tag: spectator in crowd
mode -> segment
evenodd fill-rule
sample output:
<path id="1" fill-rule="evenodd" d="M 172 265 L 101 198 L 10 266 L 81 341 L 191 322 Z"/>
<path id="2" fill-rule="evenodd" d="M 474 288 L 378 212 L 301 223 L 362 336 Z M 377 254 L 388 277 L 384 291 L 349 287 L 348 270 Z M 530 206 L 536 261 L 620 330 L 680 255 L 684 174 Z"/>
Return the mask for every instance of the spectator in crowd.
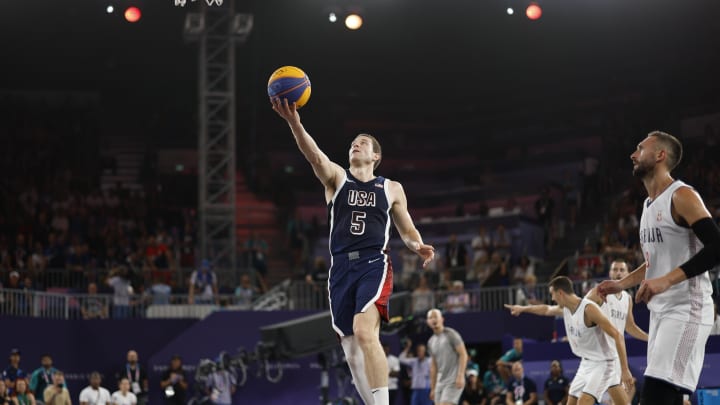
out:
<path id="1" fill-rule="evenodd" d="M 477 235 L 472 239 L 471 243 L 471 247 L 473 251 L 473 256 L 472 263 L 473 267 L 477 267 L 480 260 L 488 256 L 490 251 L 492 248 L 492 239 L 485 226 L 480 226 Z"/>
<path id="2" fill-rule="evenodd" d="M 248 310 L 252 308 L 252 304 L 254 299 L 259 295 L 258 289 L 252 285 L 249 274 L 242 274 L 240 281 L 240 285 L 236 288 L 234 293 L 235 305 L 241 309 Z"/>
<path id="3" fill-rule="evenodd" d="M 21 354 L 19 349 L 15 348 L 11 350 L 9 356 L 9 363 L 8 367 L 4 370 L 2 374 L 2 378 L 5 382 L 8 389 L 11 394 L 13 393 L 15 388 L 15 384 L 18 379 L 22 379 L 26 378 L 26 374 L 20 367 Z"/>
<path id="4" fill-rule="evenodd" d="M 512 280 L 512 284 L 520 284 L 524 283 L 525 279 L 528 275 L 534 275 L 534 266 L 530 260 L 527 255 L 523 255 L 521 258 L 519 263 L 514 267 L 511 282 Z"/>
<path id="5" fill-rule="evenodd" d="M 545 187 L 541 190 L 541 194 L 539 198 L 535 203 L 535 210 L 538 221 L 544 232 L 544 237 L 545 247 L 549 250 L 552 246 L 552 225 L 555 203 L 550 194 L 549 188 Z"/>
<path id="6" fill-rule="evenodd" d="M 308 296 L 310 308 L 322 308 L 327 309 L 329 305 L 327 295 L 328 297 L 328 290 L 327 288 L 329 276 L 329 270 L 324 257 L 318 255 L 315 259 L 314 266 L 310 273 L 306 274 L 305 279 L 306 282 L 311 288 L 314 293 Z"/>
<path id="7" fill-rule="evenodd" d="M 9 392 L 4 380 L 0 379 L 0 405 L 13 405 L 13 403 L 10 397 Z"/>
<path id="8" fill-rule="evenodd" d="M 47 387 L 44 392 L 43 395 L 45 405 L 72 405 L 71 397 L 68 390 L 65 386 L 64 372 L 57 370 L 53 375 L 53 384 Z"/>
<path id="9" fill-rule="evenodd" d="M 130 391 L 131 385 L 130 380 L 126 377 L 122 377 L 119 382 L 119 390 L 115 391 L 111 396 L 111 405 L 138 405 L 138 400 L 135 394 Z"/>
<path id="10" fill-rule="evenodd" d="M 534 305 L 542 303 L 539 296 L 539 292 L 537 286 L 537 280 L 535 275 L 530 274 L 525 277 L 523 284 L 517 287 L 515 299 L 518 305 Z"/>
<path id="11" fill-rule="evenodd" d="M 487 369 L 483 376 L 483 382 L 488 398 L 488 405 L 502 404 L 505 400 L 505 385 L 500 375 L 497 370 L 496 361 L 488 361 Z"/>
<path id="12" fill-rule="evenodd" d="M 168 284 L 166 280 L 167 278 L 160 273 L 153 273 L 153 282 L 150 288 L 146 291 L 153 305 L 166 305 L 170 304 L 171 297 L 172 293 L 172 287 Z"/>
<path id="13" fill-rule="evenodd" d="M 552 360 L 550 368 L 550 375 L 544 384 L 544 399 L 546 405 L 559 405 L 566 404 L 568 399 L 569 381 L 564 375 L 560 362 L 557 360 Z"/>
<path id="14" fill-rule="evenodd" d="M 16 386 L 12 398 L 14 405 L 36 405 L 35 395 L 29 390 L 27 380 L 23 378 L 16 381 Z"/>
<path id="15" fill-rule="evenodd" d="M 186 375 L 183 369 L 182 360 L 179 355 L 174 355 L 171 359 L 168 369 L 163 374 L 161 378 L 160 386 L 163 390 L 166 405 L 183 405 L 186 403 L 186 399 L 188 386 Z"/>
<path id="16" fill-rule="evenodd" d="M 101 386 L 102 378 L 99 372 L 95 371 L 90 374 L 89 381 L 90 385 L 82 390 L 79 396 L 79 401 L 80 405 L 110 405 L 112 401 L 110 392 L 105 388 Z"/>
<path id="17" fill-rule="evenodd" d="M 98 296 L 97 293 L 98 288 L 96 283 L 92 282 L 88 284 L 87 294 L 88 295 L 82 298 L 81 313 L 83 319 L 108 319 L 108 305 L 104 298 Z"/>
<path id="18" fill-rule="evenodd" d="M 418 262 L 419 264 L 419 256 L 407 248 L 403 248 L 400 253 L 402 261 L 401 275 L 400 279 L 402 286 L 406 287 L 410 286 L 413 279 L 419 269 Z"/>
<path id="19" fill-rule="evenodd" d="M 188 299 L 190 304 L 210 304 L 214 303 L 219 305 L 218 288 L 217 276 L 211 269 L 210 260 L 204 259 L 201 263 L 200 269 L 194 271 L 191 275 L 189 287 L 189 297 Z"/>
<path id="20" fill-rule="evenodd" d="M 500 224 L 497 228 L 493 240 L 493 252 L 499 255 L 503 261 L 506 261 L 510 254 L 512 242 L 510 234 L 506 230 L 504 225 Z"/>
<path id="21" fill-rule="evenodd" d="M 455 313 L 459 313 L 467 311 L 470 306 L 470 294 L 464 291 L 464 283 L 459 280 L 455 280 L 452 285 L 452 289 L 447 295 L 444 307 L 446 312 Z"/>
<path id="22" fill-rule="evenodd" d="M 452 273 L 445 279 L 456 279 L 459 275 L 453 275 L 453 272 L 463 273 L 462 275 L 462 279 L 466 278 L 464 272 L 466 269 L 468 254 L 464 244 L 459 242 L 456 235 L 452 234 L 449 238 L 446 248 L 445 261 L 445 269 Z"/>
<path id="23" fill-rule="evenodd" d="M 412 357 L 410 353 L 412 346 L 412 341 L 408 339 L 405 342 L 405 347 L 399 358 L 400 363 L 410 368 L 412 372 L 408 373 L 412 376 L 411 388 L 412 392 L 411 399 L 411 405 L 431 405 L 432 403 L 429 397 L 430 393 L 430 380 L 431 358 L 427 356 L 426 347 L 424 344 L 418 344 L 416 348 L 416 357 Z"/>
<path id="24" fill-rule="evenodd" d="M 138 353 L 134 350 L 128 350 L 126 358 L 127 362 L 124 368 L 116 374 L 122 392 L 122 379 L 126 379 L 128 383 L 128 387 L 138 405 L 144 405 L 147 401 L 147 395 L 149 388 L 149 383 L 146 370 L 139 364 L 139 358 Z M 113 403 L 115 398 L 113 393 Z"/>
<path id="25" fill-rule="evenodd" d="M 266 279 L 268 270 L 267 265 L 267 260 L 269 249 L 267 242 L 259 236 L 256 232 L 252 232 L 249 239 L 244 243 L 244 249 L 248 257 L 249 263 L 252 268 L 255 269 L 258 283 L 262 292 L 266 292 L 267 290 Z"/>
<path id="26" fill-rule="evenodd" d="M 505 384 L 511 376 L 511 368 L 513 364 L 521 360 L 522 360 L 523 350 L 523 343 L 522 338 L 513 338 L 513 348 L 507 351 L 496 363 L 498 372 L 502 379 Z"/>
<path id="27" fill-rule="evenodd" d="M 53 362 L 52 358 L 48 353 L 41 356 L 41 367 L 37 368 L 31 375 L 29 389 L 40 398 L 43 398 L 44 390 L 53 382 L 52 376 L 58 370 L 53 367 Z"/>
<path id="28" fill-rule="evenodd" d="M 221 364 L 214 372 L 209 375 L 207 383 L 207 391 L 213 405 L 232 405 L 232 398 L 236 391 L 237 385 L 237 380 L 235 374 L 230 372 L 225 365 L 220 362 Z"/>
<path id="29" fill-rule="evenodd" d="M 509 382 L 507 387 L 506 402 L 507 405 L 533 405 L 537 404 L 537 390 L 536 385 L 533 380 L 524 375 L 524 368 L 521 361 L 518 361 L 512 364 L 512 377 Z"/>
<path id="30" fill-rule="evenodd" d="M 386 355 L 388 366 L 389 377 L 388 380 L 389 404 L 394 404 L 397 396 L 398 390 L 398 380 L 400 373 L 400 363 L 398 357 L 392 354 L 390 350 L 390 345 L 387 343 L 383 343 L 383 349 Z"/>
<path id="31" fill-rule="evenodd" d="M 468 369 L 466 373 L 467 381 L 460 400 L 460 405 L 487 405 L 488 398 L 483 384 L 480 380 L 478 370 L 474 369 Z"/>
<path id="32" fill-rule="evenodd" d="M 485 287 L 496 287 L 508 285 L 508 278 L 507 265 L 498 251 L 492 253 L 490 262 L 486 271 L 487 275 L 482 286 Z"/>
<path id="33" fill-rule="evenodd" d="M 413 291 L 411 295 L 412 301 L 412 310 L 414 314 L 424 314 L 429 310 L 435 307 L 435 292 L 429 288 L 427 276 L 424 274 L 420 274 L 418 285 Z M 414 258 L 418 256 L 413 253 Z"/>
<path id="34" fill-rule="evenodd" d="M 127 266 L 120 266 L 111 270 L 106 281 L 107 285 L 113 288 L 113 319 L 124 319 L 130 317 L 131 313 L 130 301 L 134 291 L 131 284 L 131 276 Z"/>

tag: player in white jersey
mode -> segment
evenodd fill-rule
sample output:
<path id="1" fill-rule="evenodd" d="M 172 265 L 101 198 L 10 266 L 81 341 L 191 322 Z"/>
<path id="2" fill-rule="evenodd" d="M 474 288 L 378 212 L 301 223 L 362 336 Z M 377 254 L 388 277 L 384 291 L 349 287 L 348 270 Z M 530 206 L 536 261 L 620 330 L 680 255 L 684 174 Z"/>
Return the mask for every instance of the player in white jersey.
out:
<path id="1" fill-rule="evenodd" d="M 624 337 L 604 314 L 597 304 L 589 299 L 577 296 L 574 292 L 571 280 L 562 276 L 550 281 L 550 292 L 552 299 L 558 305 L 531 305 L 527 306 L 505 305 L 510 310 L 512 315 L 517 316 L 524 312 L 543 316 L 563 316 L 568 339 L 573 353 L 582 360 L 570 387 L 567 405 L 594 405 L 610 387 L 624 383 L 626 391 L 633 386 L 633 379 L 628 366 Z M 615 404 L 629 404 L 626 392 L 622 389 L 615 389 L 610 392 Z M 618 357 L 621 365 L 621 376 L 618 375 L 615 363 Z M 607 336 L 612 338 L 613 346 Z"/>
<path id="2" fill-rule="evenodd" d="M 618 330 L 622 335 L 626 331 L 632 336 L 643 341 L 648 341 L 648 335 L 635 323 L 633 312 L 633 303 L 630 294 L 624 291 L 606 296 L 606 302 L 598 295 L 595 287 L 585 296 L 600 305 L 603 312 Z M 610 265 L 609 276 L 609 280 L 620 280 L 629 274 L 628 264 L 624 259 L 619 258 L 612 261 Z M 618 389 L 623 389 L 618 385 L 609 387 L 608 392 L 612 397 L 612 391 Z M 628 398 L 631 399 L 635 396 L 635 392 L 634 388 L 628 392 Z M 620 369 L 619 359 L 616 363 L 616 369 Z"/>
<path id="3" fill-rule="evenodd" d="M 598 286 L 597 291 L 602 297 L 641 284 L 634 300 L 647 302 L 650 314 L 648 353 L 641 403 L 657 405 L 678 405 L 683 403 L 683 394 L 690 394 L 695 390 L 703 364 L 705 347 L 712 326 L 713 310 L 711 283 L 707 271 L 720 264 L 720 230 L 714 222 L 698 193 L 691 187 L 673 178 L 670 173 L 682 158 L 682 145 L 673 135 L 654 130 L 645 138 L 631 155 L 634 175 L 641 178 L 648 194 L 643 206 L 640 228 L 641 246 L 646 262 L 622 280 L 606 280 Z"/>

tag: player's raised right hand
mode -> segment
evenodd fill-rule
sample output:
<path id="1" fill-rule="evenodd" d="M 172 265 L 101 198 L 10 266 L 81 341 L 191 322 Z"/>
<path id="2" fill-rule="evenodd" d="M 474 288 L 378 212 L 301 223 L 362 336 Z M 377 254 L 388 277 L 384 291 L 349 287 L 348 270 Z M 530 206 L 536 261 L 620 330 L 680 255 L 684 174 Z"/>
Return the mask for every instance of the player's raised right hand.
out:
<path id="1" fill-rule="evenodd" d="M 297 107 L 295 103 L 289 104 L 287 99 L 273 98 L 275 99 L 271 99 L 272 108 L 284 119 L 291 125 L 300 123 L 300 117 L 297 111 Z"/>

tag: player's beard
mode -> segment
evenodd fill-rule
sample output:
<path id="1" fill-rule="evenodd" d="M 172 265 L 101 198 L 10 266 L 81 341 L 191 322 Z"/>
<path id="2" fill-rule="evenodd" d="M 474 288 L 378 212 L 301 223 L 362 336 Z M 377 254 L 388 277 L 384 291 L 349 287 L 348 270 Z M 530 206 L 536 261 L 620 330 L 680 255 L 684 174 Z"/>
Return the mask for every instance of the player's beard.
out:
<path id="1" fill-rule="evenodd" d="M 642 179 L 648 176 L 652 172 L 654 168 L 654 164 L 650 164 L 641 162 L 637 162 L 635 167 L 633 167 L 633 174 L 634 176 Z"/>

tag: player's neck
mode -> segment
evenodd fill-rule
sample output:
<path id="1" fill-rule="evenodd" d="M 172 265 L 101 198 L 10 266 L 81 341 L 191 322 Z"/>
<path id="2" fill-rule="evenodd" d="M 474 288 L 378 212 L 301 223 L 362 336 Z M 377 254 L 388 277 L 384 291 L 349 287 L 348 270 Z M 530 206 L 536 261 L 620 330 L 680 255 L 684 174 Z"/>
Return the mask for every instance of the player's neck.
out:
<path id="1" fill-rule="evenodd" d="M 572 295 L 567 297 L 567 301 L 565 306 L 569 309 L 571 313 L 575 313 L 581 301 L 581 298 L 575 295 Z"/>
<path id="2" fill-rule="evenodd" d="M 674 180 L 667 171 L 663 173 L 659 173 L 650 177 L 643 179 L 643 182 L 647 192 L 648 192 L 648 196 L 651 200 L 655 200 L 668 186 L 674 182 Z"/>
<path id="3" fill-rule="evenodd" d="M 352 175 L 358 180 L 362 182 L 368 182 L 376 177 L 373 172 L 373 167 L 370 165 L 364 165 L 362 166 L 351 166 L 349 170 Z"/>
<path id="4" fill-rule="evenodd" d="M 444 328 L 444 326 L 442 326 L 435 328 L 434 331 L 435 334 L 441 334 L 443 332 Z"/>

